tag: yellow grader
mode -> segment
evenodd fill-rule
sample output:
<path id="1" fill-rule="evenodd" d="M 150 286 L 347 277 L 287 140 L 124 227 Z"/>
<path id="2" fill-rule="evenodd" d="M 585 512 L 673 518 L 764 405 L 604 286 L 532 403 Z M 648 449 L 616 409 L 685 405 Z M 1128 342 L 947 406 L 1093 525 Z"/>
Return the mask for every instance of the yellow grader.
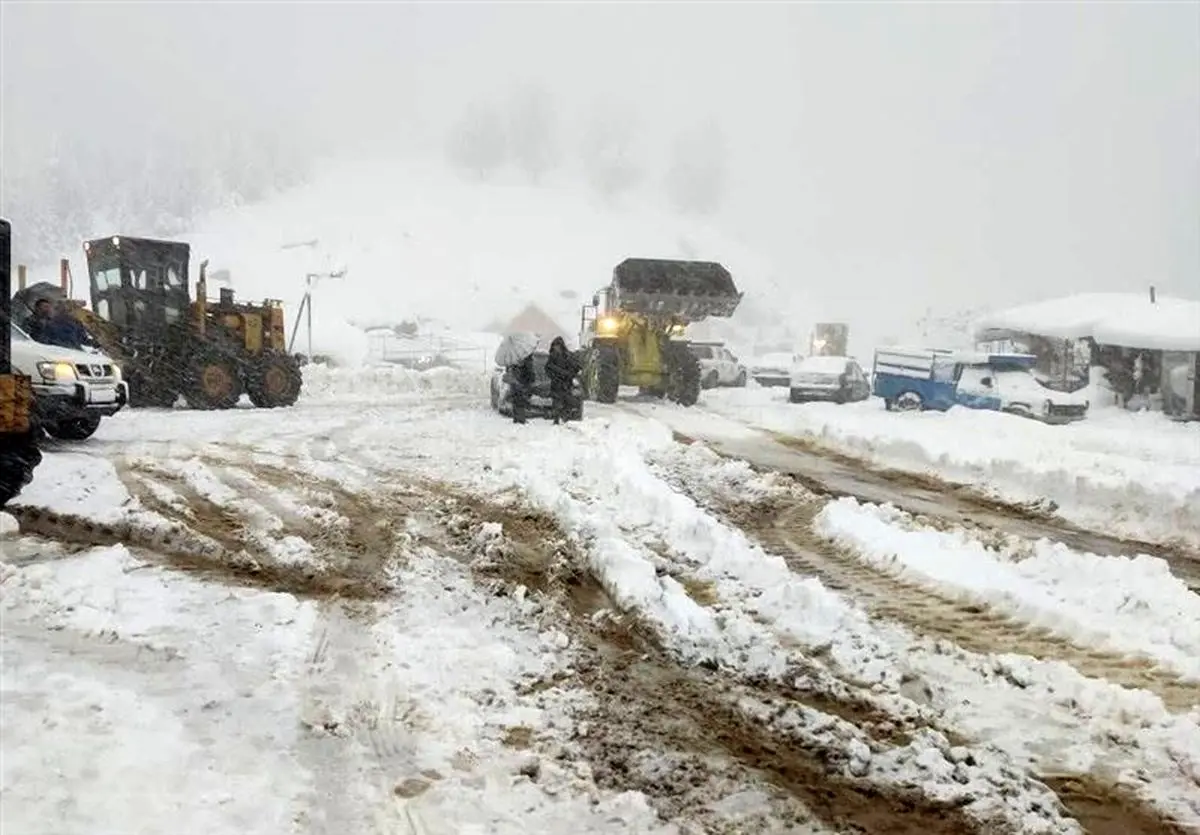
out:
<path id="1" fill-rule="evenodd" d="M 131 407 L 171 407 L 181 395 L 190 407 L 204 410 L 233 408 L 244 392 L 258 408 L 287 407 L 296 402 L 303 382 L 298 361 L 287 350 L 283 303 L 269 298 L 260 304 L 237 303 L 232 289 L 221 287 L 217 302 L 207 298 L 207 260 L 200 264 L 194 301 L 189 288 L 190 245 L 182 242 L 114 236 L 84 242 L 90 287 L 91 309 L 66 299 L 65 289 L 42 283 L 18 292 L 17 296 L 30 311 L 38 297 L 67 302 L 70 310 L 102 350 L 118 362 L 129 386 Z"/>
<path id="2" fill-rule="evenodd" d="M 34 418 L 33 390 L 30 378 L 14 373 L 11 364 L 11 224 L 6 220 L 0 219 L 0 507 L 4 506 L 31 481 L 34 470 L 42 458 L 36 442 L 37 434 Z"/>

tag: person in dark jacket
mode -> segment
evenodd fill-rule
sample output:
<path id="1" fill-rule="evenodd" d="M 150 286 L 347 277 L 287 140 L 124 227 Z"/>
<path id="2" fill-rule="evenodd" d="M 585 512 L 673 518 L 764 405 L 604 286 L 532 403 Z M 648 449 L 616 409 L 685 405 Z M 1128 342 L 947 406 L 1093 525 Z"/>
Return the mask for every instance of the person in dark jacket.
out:
<path id="1" fill-rule="evenodd" d="M 517 364 L 510 367 L 511 395 L 514 423 L 523 424 L 527 422 L 527 413 L 530 400 L 536 381 L 536 376 L 533 361 L 533 353 Z"/>
<path id="2" fill-rule="evenodd" d="M 34 304 L 31 317 L 25 324 L 25 329 L 33 340 L 40 342 L 45 342 L 42 335 L 46 325 L 51 320 L 53 312 L 52 303 L 47 299 L 38 299 Z"/>
<path id="3" fill-rule="evenodd" d="M 61 306 L 56 310 L 48 299 L 39 299 L 34 308 L 34 315 L 29 324 L 29 334 L 32 339 L 42 343 L 80 351 L 84 345 L 90 345 L 92 341 L 85 328 Z"/>
<path id="4" fill-rule="evenodd" d="M 546 365 L 546 372 L 550 382 L 553 418 L 556 425 L 567 420 L 574 408 L 573 387 L 575 379 L 583 368 L 577 356 L 567 349 L 564 340 L 560 337 L 555 337 L 551 344 Z"/>

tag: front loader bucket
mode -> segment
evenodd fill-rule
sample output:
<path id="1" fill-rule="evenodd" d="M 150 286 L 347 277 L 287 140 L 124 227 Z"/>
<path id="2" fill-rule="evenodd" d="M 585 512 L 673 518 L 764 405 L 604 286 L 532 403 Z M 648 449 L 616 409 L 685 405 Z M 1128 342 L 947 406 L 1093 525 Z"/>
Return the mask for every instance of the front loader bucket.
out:
<path id="1" fill-rule="evenodd" d="M 614 268 L 613 283 L 620 309 L 641 315 L 671 316 L 687 321 L 696 321 L 709 317 L 727 318 L 733 314 L 742 298 L 728 269 L 716 262 L 629 258 Z"/>

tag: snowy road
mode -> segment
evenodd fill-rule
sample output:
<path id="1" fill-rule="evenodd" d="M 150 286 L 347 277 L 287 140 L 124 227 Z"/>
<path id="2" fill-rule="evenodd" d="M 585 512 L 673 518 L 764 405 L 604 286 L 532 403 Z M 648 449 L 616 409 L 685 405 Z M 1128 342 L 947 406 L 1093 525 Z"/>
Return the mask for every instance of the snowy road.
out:
<path id="1" fill-rule="evenodd" d="M 676 439 L 701 413 L 646 414 L 642 406 L 595 407 L 581 425 L 516 427 L 486 410 L 478 379 L 397 374 L 393 394 L 333 375 L 310 381 L 308 396 L 288 412 L 128 412 L 105 424 L 92 442 L 55 447 L 15 511 L 23 534 L 0 541 L 2 639 L 0 829 L 37 835 L 108 832 L 385 833 L 631 832 L 1146 833 L 1200 831 L 1200 600 L 1157 558 L 1098 556 L 996 525 L 995 530 L 826 494 Z"/>
<path id="2" fill-rule="evenodd" d="M 624 408 L 668 424 L 682 439 L 700 441 L 727 457 L 748 461 L 757 468 L 791 474 L 815 492 L 836 497 L 852 497 L 875 504 L 890 504 L 912 514 L 938 520 L 943 524 L 964 526 L 1029 540 L 1048 539 L 1081 551 L 1102 556 L 1118 556 L 1135 553 L 1161 558 L 1171 566 L 1172 572 L 1194 590 L 1200 592 L 1200 550 L 1186 545 L 1163 545 L 1086 530 L 1052 514 L 1036 503 L 1021 505 L 999 501 L 971 488 L 924 475 L 869 467 L 862 462 L 801 437 L 755 429 L 709 411 L 686 412 L 649 403 L 625 403 Z"/>

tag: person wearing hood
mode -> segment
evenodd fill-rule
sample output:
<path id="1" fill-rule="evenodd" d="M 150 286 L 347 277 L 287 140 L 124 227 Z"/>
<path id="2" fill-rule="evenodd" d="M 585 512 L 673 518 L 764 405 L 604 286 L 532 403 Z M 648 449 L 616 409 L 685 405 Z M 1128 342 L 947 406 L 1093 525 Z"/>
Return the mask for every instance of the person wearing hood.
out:
<path id="1" fill-rule="evenodd" d="M 533 354 L 531 353 L 518 363 L 510 367 L 509 372 L 511 383 L 511 398 L 513 419 L 514 423 L 522 424 L 527 423 L 527 415 L 531 398 L 536 382 Z"/>
<path id="2" fill-rule="evenodd" d="M 552 403 L 553 420 L 556 425 L 567 420 L 572 408 L 572 392 L 575 379 L 583 368 L 577 356 L 568 350 L 562 337 L 555 337 L 550 345 L 546 367 L 546 373 L 549 378 Z"/>

